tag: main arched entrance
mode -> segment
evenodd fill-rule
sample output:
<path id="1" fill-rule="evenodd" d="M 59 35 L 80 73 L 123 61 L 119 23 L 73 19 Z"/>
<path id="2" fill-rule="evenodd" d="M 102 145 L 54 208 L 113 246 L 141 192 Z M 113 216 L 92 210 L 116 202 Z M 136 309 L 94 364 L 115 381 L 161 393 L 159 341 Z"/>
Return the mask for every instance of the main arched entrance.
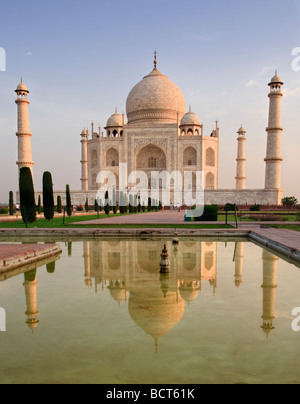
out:
<path id="1" fill-rule="evenodd" d="M 145 172 L 147 175 L 149 184 L 149 188 L 158 188 L 160 184 L 155 184 L 151 182 L 151 172 L 156 171 L 160 172 L 167 170 L 167 160 L 165 152 L 160 148 L 154 145 L 150 144 L 151 145 L 146 146 L 140 150 L 137 154 L 136 159 L 136 170 Z"/>

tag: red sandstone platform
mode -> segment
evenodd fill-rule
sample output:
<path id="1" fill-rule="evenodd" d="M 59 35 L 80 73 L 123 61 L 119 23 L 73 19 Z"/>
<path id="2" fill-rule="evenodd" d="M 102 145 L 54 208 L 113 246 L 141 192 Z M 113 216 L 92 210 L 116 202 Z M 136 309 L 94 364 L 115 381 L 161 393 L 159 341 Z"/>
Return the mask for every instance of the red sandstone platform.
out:
<path id="1" fill-rule="evenodd" d="M 39 261 L 53 256 L 53 257 L 62 252 L 59 246 L 55 244 L 24 244 L 20 245 L 12 244 L 0 244 L 0 274 L 10 271 L 24 265 L 34 263 Z"/>

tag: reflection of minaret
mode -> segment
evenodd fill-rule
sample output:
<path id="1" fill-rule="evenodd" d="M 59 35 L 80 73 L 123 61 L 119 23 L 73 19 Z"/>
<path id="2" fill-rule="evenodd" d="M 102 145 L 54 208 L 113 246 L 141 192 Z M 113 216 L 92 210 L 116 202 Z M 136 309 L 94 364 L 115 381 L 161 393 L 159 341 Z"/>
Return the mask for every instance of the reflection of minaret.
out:
<path id="1" fill-rule="evenodd" d="M 262 314 L 263 323 L 262 328 L 267 336 L 269 335 L 274 328 L 273 323 L 274 318 L 275 297 L 277 285 L 277 266 L 279 258 L 268 252 L 269 251 L 263 250 L 263 286 L 262 284 L 263 291 L 263 316 Z"/>
<path id="2" fill-rule="evenodd" d="M 37 306 L 37 288 L 38 284 L 36 280 L 36 270 L 32 270 L 24 274 L 25 281 L 23 285 L 25 288 L 27 310 L 26 312 L 27 320 L 26 322 L 31 330 L 34 331 L 37 326 L 39 322 L 37 317 L 39 313 Z"/>
<path id="3" fill-rule="evenodd" d="M 83 241 L 84 254 L 84 258 L 85 276 L 85 284 L 90 287 L 92 286 L 91 271 L 90 252 L 90 243 L 89 241 L 85 241 L 84 243 Z"/>
<path id="4" fill-rule="evenodd" d="M 238 242 L 237 244 L 236 242 L 235 262 L 235 285 L 238 289 L 242 284 L 243 270 L 244 248 L 244 242 Z"/>

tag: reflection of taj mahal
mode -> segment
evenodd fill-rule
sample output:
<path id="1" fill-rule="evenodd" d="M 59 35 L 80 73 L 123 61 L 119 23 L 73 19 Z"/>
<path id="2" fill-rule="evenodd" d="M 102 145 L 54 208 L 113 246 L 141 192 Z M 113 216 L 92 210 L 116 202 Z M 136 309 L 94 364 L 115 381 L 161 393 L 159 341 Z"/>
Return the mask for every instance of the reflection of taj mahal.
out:
<path id="1" fill-rule="evenodd" d="M 87 286 L 92 287 L 97 291 L 99 284 L 102 289 L 107 287 L 113 299 L 119 304 L 126 302 L 132 320 L 157 342 L 159 338 L 166 334 L 182 320 L 185 310 L 185 301 L 189 306 L 197 298 L 203 287 L 211 286 L 213 295 L 217 293 L 218 242 L 196 242 L 180 243 L 181 248 L 174 247 L 170 241 L 167 245 L 168 250 L 173 252 L 170 256 L 170 265 L 171 269 L 169 276 L 160 276 L 159 271 L 161 241 L 149 240 L 141 245 L 141 241 L 96 241 L 84 243 L 85 282 Z M 268 336 L 273 329 L 278 257 L 264 250 L 263 255 L 263 323 L 261 328 Z M 238 288 L 242 286 L 244 251 L 244 242 L 237 242 L 235 250 L 235 271 L 233 284 Z"/>
<path id="2" fill-rule="evenodd" d="M 179 248 L 172 246 L 171 241 L 167 245 L 170 255 L 171 270 L 169 275 L 160 275 L 159 269 L 161 242 L 156 240 L 138 241 L 112 241 L 87 241 L 83 242 L 84 273 L 85 285 L 98 291 L 99 287 L 101 291 L 108 290 L 113 300 L 119 304 L 126 304 L 131 318 L 140 328 L 153 337 L 157 346 L 159 338 L 169 333 L 183 318 L 186 305 L 191 306 L 201 293 L 211 288 L 211 295 L 218 294 L 217 284 L 218 262 L 218 244 L 214 242 L 182 242 Z M 274 317 L 277 282 L 277 272 L 278 258 L 267 251 L 263 251 L 263 267 L 262 284 L 263 296 L 262 329 L 267 336 L 274 330 Z M 25 280 L 23 285 L 25 289 L 27 326 L 33 331 L 38 327 L 41 314 L 38 309 L 38 290 L 37 273 L 36 269 L 25 273 Z M 232 287 L 243 288 L 244 242 L 237 242 L 235 250 L 235 263 L 233 267 L 234 276 L 232 280 Z M 48 263 L 46 271 L 53 274 L 56 266 Z"/>
<path id="3" fill-rule="evenodd" d="M 133 321 L 148 334 L 152 336 L 157 343 L 160 337 L 166 334 L 181 321 L 185 310 L 185 301 L 189 304 L 195 300 L 202 288 L 203 282 L 208 282 L 212 289 L 212 293 L 215 293 L 217 286 L 217 243 L 199 243 L 183 242 L 178 250 L 169 242 L 166 247 L 174 253 L 170 255 L 171 273 L 166 276 L 159 273 L 160 252 L 161 242 L 156 240 L 147 240 L 147 242 L 117 241 L 85 242 L 84 247 L 85 271 L 86 284 L 92 287 L 93 279 L 95 288 L 100 284 L 103 289 L 106 284 L 113 299 L 119 303 L 123 301 L 128 301 L 128 310 Z"/>

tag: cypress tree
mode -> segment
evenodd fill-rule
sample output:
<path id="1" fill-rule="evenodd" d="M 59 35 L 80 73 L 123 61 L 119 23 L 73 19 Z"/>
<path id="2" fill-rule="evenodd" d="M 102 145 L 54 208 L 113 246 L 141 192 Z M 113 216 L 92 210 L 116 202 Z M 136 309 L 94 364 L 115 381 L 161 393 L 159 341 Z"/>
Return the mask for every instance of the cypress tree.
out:
<path id="1" fill-rule="evenodd" d="M 137 195 L 134 195 L 134 213 L 137 213 L 138 211 L 138 200 Z"/>
<path id="2" fill-rule="evenodd" d="M 104 208 L 105 214 L 109 216 L 110 211 L 109 196 L 108 191 L 106 191 L 105 196 L 105 204 Z"/>
<path id="3" fill-rule="evenodd" d="M 47 273 L 51 274 L 55 273 L 55 266 L 56 262 L 54 262 L 56 261 L 52 262 L 46 265 L 46 267 Z"/>
<path id="4" fill-rule="evenodd" d="M 72 205 L 71 201 L 70 186 L 68 185 L 66 185 L 66 208 L 67 214 L 70 218 L 72 215 Z"/>
<path id="5" fill-rule="evenodd" d="M 62 201 L 61 196 L 57 196 L 57 211 L 60 215 L 62 212 Z"/>
<path id="6" fill-rule="evenodd" d="M 88 212 L 89 210 L 89 204 L 88 199 L 86 199 L 85 206 L 85 211 Z"/>
<path id="7" fill-rule="evenodd" d="M 34 223 L 36 220 L 36 206 L 35 199 L 33 182 L 32 175 L 30 168 L 26 167 L 22 167 L 20 170 L 19 182 L 20 200 L 20 205 L 22 217 L 24 221 L 28 221 L 30 223 Z"/>
<path id="8" fill-rule="evenodd" d="M 10 216 L 13 216 L 14 214 L 14 198 L 13 191 L 10 191 L 9 194 L 9 212 Z"/>
<path id="9" fill-rule="evenodd" d="M 148 211 L 149 213 L 152 209 L 152 201 L 150 197 L 148 199 Z"/>
<path id="10" fill-rule="evenodd" d="M 39 194 L 38 200 L 37 211 L 39 215 L 41 212 L 41 197 Z"/>
<path id="11" fill-rule="evenodd" d="M 72 242 L 68 242 L 68 256 L 71 257 L 72 255 Z"/>
<path id="12" fill-rule="evenodd" d="M 99 205 L 97 199 L 95 199 L 94 208 L 95 212 L 98 212 L 99 210 Z"/>
<path id="13" fill-rule="evenodd" d="M 44 215 L 45 219 L 50 220 L 52 220 L 54 216 L 54 202 L 53 187 L 52 176 L 50 172 L 45 172 L 43 175 L 43 197 Z"/>
<path id="14" fill-rule="evenodd" d="M 129 196 L 129 213 L 134 213 L 134 208 L 133 204 L 134 206 L 133 200 L 133 196 L 131 193 Z"/>

